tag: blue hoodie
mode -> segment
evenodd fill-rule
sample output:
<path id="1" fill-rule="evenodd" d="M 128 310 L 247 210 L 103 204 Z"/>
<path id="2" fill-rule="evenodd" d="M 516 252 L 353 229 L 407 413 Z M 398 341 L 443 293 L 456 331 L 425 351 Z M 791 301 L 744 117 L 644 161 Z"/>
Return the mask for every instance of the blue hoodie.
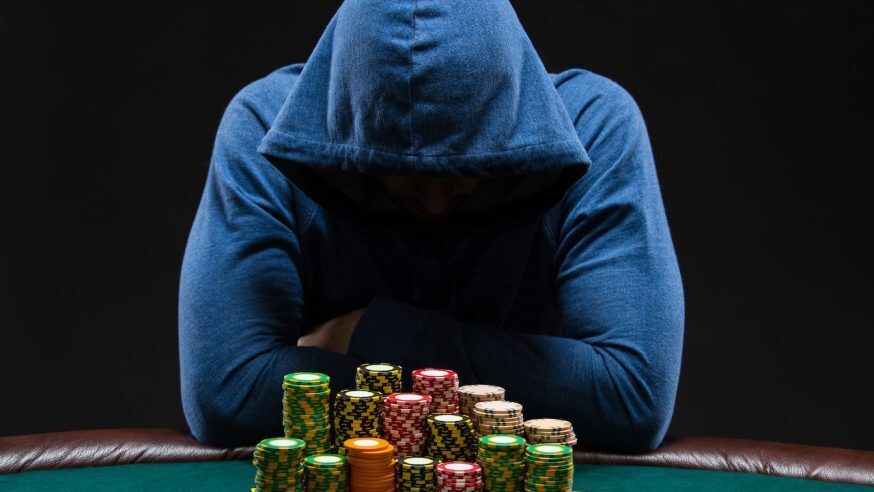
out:
<path id="1" fill-rule="evenodd" d="M 329 373 L 334 389 L 352 388 L 355 365 L 369 361 L 389 361 L 410 369 L 433 366 L 456 369 L 463 384 L 485 383 L 505 386 L 507 399 L 524 403 L 525 416 L 571 419 L 581 444 L 628 452 L 649 450 L 659 445 L 671 420 L 680 368 L 684 314 L 683 292 L 644 121 L 633 97 L 610 79 L 579 68 L 547 73 L 508 0 L 347 0 L 333 16 L 306 63 L 287 65 L 244 87 L 229 103 L 218 129 L 205 187 L 186 248 L 180 283 L 179 332 L 183 410 L 195 438 L 218 445 L 251 443 L 281 433 L 281 376 L 302 370 Z M 432 177 L 484 177 L 478 189 L 445 219 L 423 221 L 405 213 L 376 182 L 379 174 Z M 295 345 L 305 329 L 366 305 L 346 355 Z"/>

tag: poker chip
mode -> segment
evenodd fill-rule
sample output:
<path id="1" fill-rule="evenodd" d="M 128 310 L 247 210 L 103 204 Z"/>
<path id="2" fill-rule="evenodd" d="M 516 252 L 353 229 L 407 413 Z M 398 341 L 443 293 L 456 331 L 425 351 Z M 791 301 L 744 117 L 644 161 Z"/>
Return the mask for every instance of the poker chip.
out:
<path id="1" fill-rule="evenodd" d="M 357 366 L 356 375 L 356 388 L 360 390 L 366 390 L 379 393 L 386 395 L 393 393 L 402 392 L 402 367 L 398 365 L 386 363 L 368 363 Z"/>
<path id="2" fill-rule="evenodd" d="M 529 444 L 550 443 L 557 443 L 572 446 L 576 445 L 577 439 L 574 433 L 571 422 L 565 420 L 545 418 L 525 421 L 523 425 L 525 436 Z"/>
<path id="3" fill-rule="evenodd" d="M 475 404 L 473 410 L 475 425 L 479 437 L 491 434 L 512 434 L 522 436 L 524 432 L 523 408 L 521 404 L 515 402 L 503 401 L 483 401 Z"/>
<path id="4" fill-rule="evenodd" d="M 518 435 L 502 434 L 493 434 L 480 437 L 477 457 L 477 461 L 482 468 L 483 481 L 486 490 L 497 490 L 509 492 L 514 491 L 520 491 L 524 489 L 526 464 L 525 460 L 526 446 L 526 440 Z"/>
<path id="5" fill-rule="evenodd" d="M 306 486 L 305 490 L 309 492 L 344 492 L 348 490 L 348 479 L 347 458 L 343 456 L 335 454 L 318 454 L 305 457 L 304 463 L 306 480 L 305 484 Z"/>
<path id="6" fill-rule="evenodd" d="M 285 437 L 299 439 L 305 441 L 307 445 L 304 451 L 306 455 L 331 453 L 332 449 L 330 438 L 331 423 L 329 406 L 331 392 L 329 387 L 330 379 L 328 375 L 312 372 L 297 372 L 285 375 L 283 382 L 283 424 Z"/>
<path id="7" fill-rule="evenodd" d="M 432 458 L 421 456 L 409 456 L 398 458 L 395 468 L 395 485 L 397 490 L 402 491 L 408 491 L 431 492 L 435 491 L 435 467 L 437 463 Z"/>
<path id="8" fill-rule="evenodd" d="M 483 401 L 500 401 L 505 399 L 505 389 L 499 386 L 479 384 L 461 386 L 457 389 L 459 408 L 460 413 L 467 415 L 473 418 L 473 408 L 476 403 Z"/>
<path id="9" fill-rule="evenodd" d="M 300 492 L 304 491 L 304 465 L 301 459 L 307 444 L 302 439 L 277 437 L 264 439 L 255 446 L 252 462 L 256 469 L 255 478 L 255 491 L 291 491 Z"/>
<path id="10" fill-rule="evenodd" d="M 462 461 L 471 462 L 475 460 L 477 449 L 477 438 L 472 421 L 468 416 L 456 414 L 431 414 L 426 417 L 428 432 L 426 454 L 440 462 L 447 461 Z"/>
<path id="11" fill-rule="evenodd" d="M 456 372 L 448 369 L 426 368 L 412 371 L 413 383 L 413 392 L 430 396 L 432 400 L 430 407 L 431 413 L 455 413 L 459 411 L 458 398 L 459 379 Z"/>
<path id="12" fill-rule="evenodd" d="M 394 393 L 387 396 L 384 400 L 382 410 L 382 427 L 383 437 L 395 447 L 395 452 L 397 457 L 413 456 L 422 455 L 425 449 L 427 428 L 425 421 L 430 409 L 431 397 L 415 393 Z"/>
<path id="13" fill-rule="evenodd" d="M 525 452 L 526 471 L 525 490 L 533 492 L 546 491 L 571 492 L 573 484 L 573 473 L 574 469 L 572 449 L 568 446 L 555 443 L 546 443 L 544 444 L 532 444 L 527 446 Z"/>
<path id="14" fill-rule="evenodd" d="M 365 438 L 353 438 L 343 441 L 349 470 L 349 486 L 352 491 L 393 492 L 395 485 L 395 465 L 397 461 L 393 458 L 394 450 L 392 445 L 384 439 L 364 437 Z"/>
<path id="15" fill-rule="evenodd" d="M 381 437 L 379 425 L 379 419 L 382 407 L 383 398 L 381 393 L 365 390 L 343 390 L 336 393 L 334 400 L 333 413 L 334 445 L 338 447 L 338 451 L 344 452 L 343 443 L 350 438 L 359 437 Z"/>
<path id="16" fill-rule="evenodd" d="M 474 462 L 456 461 L 449 461 L 440 463 L 435 466 L 435 478 L 436 492 L 453 492 L 458 491 L 473 492 L 482 490 L 483 484 L 482 473 L 482 469 L 480 465 Z"/>

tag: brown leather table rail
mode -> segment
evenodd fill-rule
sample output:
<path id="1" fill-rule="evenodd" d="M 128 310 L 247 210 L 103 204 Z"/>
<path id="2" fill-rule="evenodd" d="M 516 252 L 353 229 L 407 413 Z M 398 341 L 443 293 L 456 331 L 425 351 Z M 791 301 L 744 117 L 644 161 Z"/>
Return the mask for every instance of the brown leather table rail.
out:
<path id="1" fill-rule="evenodd" d="M 638 455 L 625 455 L 587 450 L 575 450 L 576 463 L 661 466 L 681 468 L 754 473 L 828 481 L 874 485 L 874 451 L 868 451 L 724 438 L 698 437 L 668 438 L 660 448 L 652 452 Z M 251 459 L 253 447 L 225 448 L 202 445 L 184 431 L 169 429 L 111 429 L 50 433 L 0 438 L 0 474 L 32 470 L 145 463 Z"/>

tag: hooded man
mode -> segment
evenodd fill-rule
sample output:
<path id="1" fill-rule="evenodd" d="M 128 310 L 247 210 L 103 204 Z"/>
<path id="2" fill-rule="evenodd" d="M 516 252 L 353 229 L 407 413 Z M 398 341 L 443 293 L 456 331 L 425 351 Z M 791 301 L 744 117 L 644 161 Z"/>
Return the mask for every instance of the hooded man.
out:
<path id="1" fill-rule="evenodd" d="M 218 129 L 205 187 L 187 245 L 181 274 L 179 317 L 182 397 L 185 415 L 195 438 L 214 445 L 250 444 L 281 433 L 281 376 L 298 370 L 329 373 L 334 389 L 352 388 L 357 364 L 390 361 L 405 368 L 444 367 L 456 370 L 463 384 L 495 384 L 507 389 L 508 399 L 524 403 L 526 416 L 570 419 L 581 444 L 634 453 L 658 447 L 671 420 L 680 368 L 684 315 L 683 291 L 644 121 L 634 99 L 614 81 L 580 68 L 548 74 L 508 0 L 347 0 L 333 16 L 306 63 L 287 65 L 244 87 L 229 103 Z"/>

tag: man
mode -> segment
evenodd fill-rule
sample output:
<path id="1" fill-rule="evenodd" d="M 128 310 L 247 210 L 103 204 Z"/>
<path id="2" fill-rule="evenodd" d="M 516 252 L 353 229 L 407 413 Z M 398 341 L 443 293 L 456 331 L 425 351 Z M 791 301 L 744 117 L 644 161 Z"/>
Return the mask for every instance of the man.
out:
<path id="1" fill-rule="evenodd" d="M 633 452 L 655 448 L 664 436 L 672 414 L 680 365 L 684 312 L 681 282 L 644 122 L 634 99 L 615 82 L 578 68 L 548 74 L 507 0 L 410 0 L 387 2 L 347 0 L 334 15 L 306 63 L 286 66 L 245 87 L 231 101 L 219 126 L 206 185 L 185 253 L 180 290 L 180 356 L 184 411 L 195 438 L 222 445 L 249 443 L 281 432 L 281 377 L 296 370 L 329 373 L 335 390 L 353 387 L 354 367 L 363 362 L 393 362 L 405 368 L 446 367 L 458 371 L 463 384 L 484 383 L 505 386 L 508 399 L 524 403 L 526 416 L 571 419 L 582 444 Z"/>

